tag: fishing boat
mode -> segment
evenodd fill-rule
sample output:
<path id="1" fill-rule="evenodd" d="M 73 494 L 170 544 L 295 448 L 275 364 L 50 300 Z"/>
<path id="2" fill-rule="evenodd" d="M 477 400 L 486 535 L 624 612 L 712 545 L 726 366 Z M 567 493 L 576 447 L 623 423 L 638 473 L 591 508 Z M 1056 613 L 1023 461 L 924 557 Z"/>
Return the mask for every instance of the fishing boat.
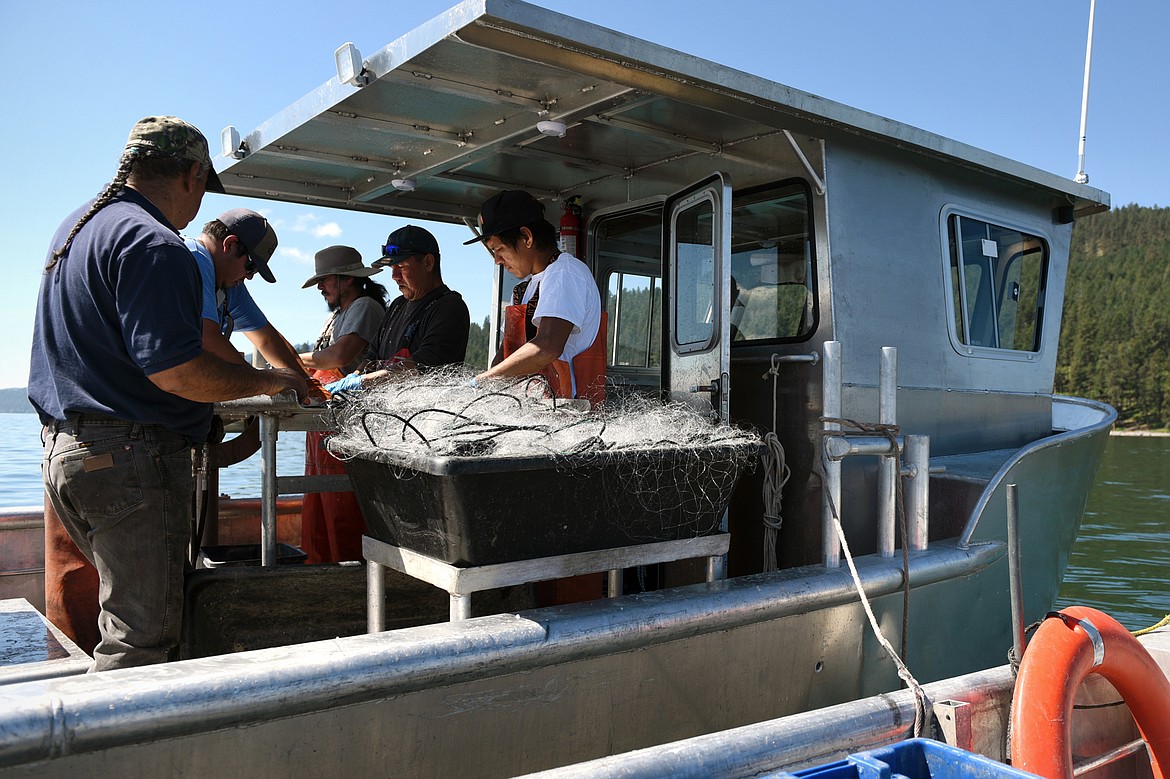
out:
<path id="1" fill-rule="evenodd" d="M 585 221 L 576 251 L 592 270 L 609 317 L 607 377 L 611 390 L 683 402 L 718 422 L 771 434 L 764 464 L 740 476 L 719 525 L 691 538 L 616 540 L 614 549 L 549 548 L 537 559 L 423 561 L 445 576 L 466 578 L 503 564 L 509 581 L 609 570 L 608 598 L 517 609 L 500 600 L 469 610 L 460 586 L 392 573 L 403 599 L 432 614 L 426 620 L 386 615 L 381 577 L 416 552 L 373 538 L 362 567 L 272 566 L 206 581 L 250 582 L 234 598 L 262 604 L 282 624 L 263 637 L 245 630 L 199 643 L 218 624 L 223 598 L 192 605 L 188 659 L 165 666 L 17 681 L 0 686 L 0 776 L 154 774 L 308 775 L 344 768 L 393 774 L 506 776 L 553 769 L 755 725 L 893 695 L 904 683 L 882 644 L 893 644 L 916 681 L 927 686 L 1000 667 L 1017 625 L 1051 610 L 1115 412 L 1105 404 L 1052 392 L 1074 220 L 1110 207 L 1103 191 L 904 124 L 515 0 L 468 0 L 367 57 L 348 44 L 337 49 L 337 75 L 249 133 L 226 127 L 218 172 L 229 194 L 404 217 L 474 226 L 480 203 L 503 189 L 523 189 Z M 289 588 L 357 610 L 372 630 L 303 637 L 324 624 L 269 596 Z M 321 413 L 258 401 L 219 409 L 224 416 L 260 416 L 258 443 L 271 452 L 279 431 L 321 424 Z M 281 526 L 275 476 L 267 475 L 262 562 L 270 564 Z M 572 523 L 604 522 L 586 500 L 558 507 Z M 3 533 L 36 535 L 36 517 L 9 517 Z M 511 285 L 496 269 L 492 333 Z M 626 569 L 652 572 L 649 584 L 622 595 Z M 1017 609 L 1009 596 L 1012 558 L 1021 577 Z M 1009 555 L 1009 517 L 1018 516 L 1018 556 Z M 488 483 L 517 477 L 492 467 L 479 476 Z M 902 738 L 905 728 L 890 727 L 869 742 Z M 871 632 L 862 591 L 883 637 Z"/>

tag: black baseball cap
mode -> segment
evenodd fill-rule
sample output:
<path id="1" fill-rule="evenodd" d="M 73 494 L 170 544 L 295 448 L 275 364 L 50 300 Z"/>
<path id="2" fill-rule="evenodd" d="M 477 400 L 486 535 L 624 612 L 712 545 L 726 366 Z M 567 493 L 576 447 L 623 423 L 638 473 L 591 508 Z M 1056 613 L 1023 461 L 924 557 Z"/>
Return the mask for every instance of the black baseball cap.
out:
<path id="1" fill-rule="evenodd" d="M 382 255 L 380 259 L 371 264 L 376 267 L 391 266 L 412 256 L 430 254 L 439 256 L 440 252 L 437 241 L 433 235 L 424 228 L 412 225 L 408 225 L 394 231 L 387 237 L 386 242 L 382 247 Z"/>
<path id="2" fill-rule="evenodd" d="M 254 263 L 259 274 L 268 282 L 275 283 L 276 279 L 269 266 L 269 262 L 278 244 L 277 236 L 266 218 L 260 214 L 249 209 L 237 208 L 222 213 L 217 218 L 227 229 L 229 233 L 236 236 Z"/>
<path id="3" fill-rule="evenodd" d="M 481 234 L 477 237 L 465 242 L 464 246 L 485 240 L 490 237 L 512 229 L 532 224 L 544 220 L 544 206 L 527 192 L 520 190 L 508 190 L 499 193 L 482 204 L 478 220 Z"/>

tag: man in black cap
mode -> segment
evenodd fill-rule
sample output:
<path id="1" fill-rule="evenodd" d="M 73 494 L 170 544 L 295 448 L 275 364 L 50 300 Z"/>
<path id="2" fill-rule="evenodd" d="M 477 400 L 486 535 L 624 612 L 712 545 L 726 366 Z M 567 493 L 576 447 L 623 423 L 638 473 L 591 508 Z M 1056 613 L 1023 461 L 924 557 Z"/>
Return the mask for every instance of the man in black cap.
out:
<path id="1" fill-rule="evenodd" d="M 203 348 L 230 362 L 244 362 L 243 357 L 228 340 L 233 332 L 242 332 L 272 366 L 302 371 L 298 356 L 289 343 L 267 319 L 253 299 L 244 283 L 258 273 L 268 282 L 275 283 L 275 277 L 269 265 L 278 243 L 277 234 L 264 216 L 248 209 L 236 208 L 225 212 L 206 224 L 198 238 L 188 238 L 184 241 L 199 265 L 203 294 Z"/>
<path id="2" fill-rule="evenodd" d="M 513 304 L 505 309 L 504 340 L 491 368 L 477 376 L 475 381 L 540 374 L 548 379 L 551 391 L 556 397 L 587 398 L 595 403 L 604 399 L 605 367 L 605 328 L 598 287 L 587 266 L 571 254 L 558 250 L 556 229 L 544 217 L 544 206 L 524 190 L 504 191 L 484 202 L 479 217 L 481 235 L 464 245 L 482 241 L 497 263 L 522 281 L 513 290 Z"/>
<path id="3" fill-rule="evenodd" d="M 408 225 L 391 233 L 382 247 L 382 257 L 372 264 L 378 268 L 390 267 L 392 279 L 402 294 L 389 304 L 373 344 L 370 364 L 364 373 L 351 375 L 327 387 L 330 391 L 358 389 L 384 379 L 397 370 L 414 371 L 462 362 L 465 358 L 470 326 L 469 311 L 461 296 L 444 284 L 441 275 L 439 246 L 433 235 L 422 227 Z"/>
<path id="4" fill-rule="evenodd" d="M 52 507 L 80 551 L 96 566 L 100 580 L 99 638 L 93 671 L 172 660 L 177 648 L 182 615 L 184 575 L 191 530 L 193 448 L 209 439 L 213 402 L 294 389 L 301 398 L 308 392 L 305 377 L 289 370 L 260 371 L 226 362 L 202 349 L 201 288 L 197 266 L 177 232 L 197 215 L 205 190 L 223 191 L 209 157 L 206 140 L 196 128 L 176 117 L 146 117 L 132 128 L 114 179 L 96 199 L 65 219 L 53 239 L 38 296 L 28 394 L 43 424 L 45 490 Z"/>

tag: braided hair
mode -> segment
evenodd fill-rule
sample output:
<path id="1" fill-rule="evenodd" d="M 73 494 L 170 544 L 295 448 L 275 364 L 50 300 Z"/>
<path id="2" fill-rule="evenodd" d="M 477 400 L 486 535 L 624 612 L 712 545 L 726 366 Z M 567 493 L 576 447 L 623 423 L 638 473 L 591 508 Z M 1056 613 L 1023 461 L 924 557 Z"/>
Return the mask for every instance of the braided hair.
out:
<path id="1" fill-rule="evenodd" d="M 123 191 L 132 173 L 138 178 L 145 180 L 154 180 L 181 176 L 194 163 L 190 160 L 174 155 L 139 146 L 129 146 L 123 152 L 114 178 L 101 192 L 90 207 L 78 220 L 71 230 L 62 246 L 53 251 L 51 259 L 45 268 L 46 273 L 53 269 L 67 255 L 73 241 L 84 225 Z M 201 165 L 200 176 L 206 176 L 205 166 Z"/>
<path id="2" fill-rule="evenodd" d="M 45 269 L 46 273 L 54 268 L 58 262 L 66 256 L 75 237 L 85 224 L 89 221 L 119 193 L 123 190 L 135 163 L 141 152 L 141 147 L 133 146 L 125 149 L 121 157 L 115 177 L 102 191 L 94 201 L 90 208 L 81 216 L 71 230 L 62 246 L 53 251 L 51 259 Z"/>

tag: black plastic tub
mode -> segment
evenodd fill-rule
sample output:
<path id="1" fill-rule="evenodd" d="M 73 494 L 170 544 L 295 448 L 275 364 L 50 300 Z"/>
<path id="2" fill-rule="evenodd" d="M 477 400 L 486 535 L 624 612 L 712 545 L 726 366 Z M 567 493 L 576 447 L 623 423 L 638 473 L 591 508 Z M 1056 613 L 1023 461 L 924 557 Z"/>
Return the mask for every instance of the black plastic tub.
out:
<path id="1" fill-rule="evenodd" d="M 346 461 L 353 487 L 372 537 L 459 566 L 484 565 L 716 534 L 733 488 L 742 470 L 758 454 L 755 447 L 727 446 L 629 451 L 572 456 L 492 457 L 431 457 L 407 467 L 391 452 L 381 450 Z M 339 447 L 341 456 L 354 455 Z"/>

